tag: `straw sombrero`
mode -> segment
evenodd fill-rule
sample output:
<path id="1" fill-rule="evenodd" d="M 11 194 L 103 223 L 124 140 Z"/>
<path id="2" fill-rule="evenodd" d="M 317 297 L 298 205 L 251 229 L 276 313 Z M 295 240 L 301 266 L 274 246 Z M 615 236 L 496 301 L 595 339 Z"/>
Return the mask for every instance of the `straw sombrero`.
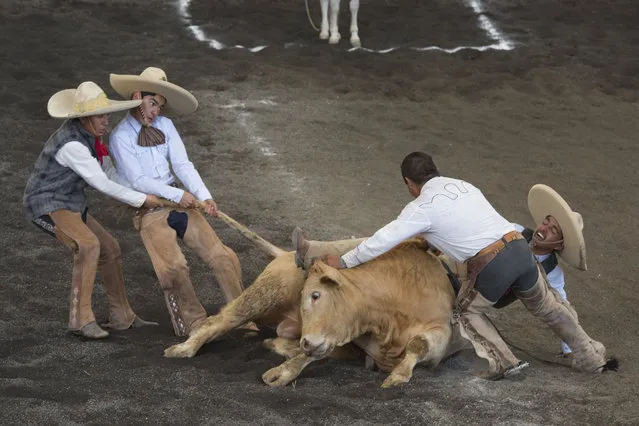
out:
<path id="1" fill-rule="evenodd" d="M 110 74 L 110 82 L 113 89 L 121 96 L 126 99 L 130 99 L 134 92 L 141 91 L 155 93 L 163 96 L 168 101 L 162 111 L 162 115 L 178 115 L 189 114 L 195 111 L 198 106 L 198 101 L 190 92 L 175 84 L 168 82 L 166 74 L 163 70 L 155 67 L 148 67 L 139 75 L 134 75 Z"/>
<path id="2" fill-rule="evenodd" d="M 537 184 L 530 189 L 528 196 L 528 207 L 535 223 L 538 224 L 542 222 L 546 216 L 550 215 L 554 217 L 561 227 L 564 239 L 564 249 L 557 252 L 566 262 L 572 266 L 583 270 L 587 270 L 586 261 L 586 252 L 585 243 L 582 231 L 583 229 L 583 220 L 581 215 L 577 212 L 573 211 L 564 199 L 554 190 L 547 185 Z"/>
<path id="3" fill-rule="evenodd" d="M 141 102 L 140 100 L 120 101 L 108 99 L 103 90 L 94 82 L 88 81 L 82 83 L 75 89 L 68 89 L 57 92 L 49 99 L 47 107 L 48 112 L 52 117 L 65 119 L 105 114 L 137 107 Z"/>

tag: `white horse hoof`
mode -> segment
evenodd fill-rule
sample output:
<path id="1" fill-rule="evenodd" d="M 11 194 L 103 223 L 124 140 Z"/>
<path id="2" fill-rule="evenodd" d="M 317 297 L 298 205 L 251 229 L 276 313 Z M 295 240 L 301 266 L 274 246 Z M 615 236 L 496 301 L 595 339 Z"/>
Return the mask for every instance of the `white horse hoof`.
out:
<path id="1" fill-rule="evenodd" d="M 340 39 L 341 39 L 341 35 L 339 34 L 335 34 L 337 35 L 332 35 L 329 39 L 329 44 L 335 44 L 339 43 Z"/>
<path id="2" fill-rule="evenodd" d="M 329 38 L 329 34 L 327 30 L 326 32 L 320 32 L 319 37 L 321 40 L 325 40 Z"/>
<path id="3" fill-rule="evenodd" d="M 361 42 L 359 38 L 360 37 L 351 37 L 350 42 L 353 48 L 360 48 L 361 46 Z"/>

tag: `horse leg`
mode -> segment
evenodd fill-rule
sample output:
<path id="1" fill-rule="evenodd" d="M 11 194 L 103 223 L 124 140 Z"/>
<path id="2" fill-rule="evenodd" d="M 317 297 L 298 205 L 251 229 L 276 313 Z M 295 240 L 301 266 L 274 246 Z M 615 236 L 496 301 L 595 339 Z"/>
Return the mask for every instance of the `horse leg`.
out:
<path id="1" fill-rule="evenodd" d="M 325 40 L 329 38 L 329 31 L 328 14 L 329 0 L 320 0 L 322 18 L 320 36 L 319 34 L 320 39 Z"/>
<path id="2" fill-rule="evenodd" d="M 330 31 L 329 44 L 336 44 L 340 41 L 341 37 L 338 28 L 338 19 L 340 3 L 340 0 L 330 0 L 330 22 L 329 27 Z"/>
<path id="3" fill-rule="evenodd" d="M 361 47 L 361 42 L 358 33 L 357 17 L 359 6 L 359 0 L 350 0 L 351 24 L 350 29 L 351 35 L 350 42 L 353 47 L 357 48 Z"/>

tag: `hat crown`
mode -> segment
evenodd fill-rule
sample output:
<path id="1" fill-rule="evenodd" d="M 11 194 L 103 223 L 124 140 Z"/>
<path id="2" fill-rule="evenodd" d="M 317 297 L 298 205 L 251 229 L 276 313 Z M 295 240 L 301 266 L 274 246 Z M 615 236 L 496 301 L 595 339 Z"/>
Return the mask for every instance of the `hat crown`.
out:
<path id="1" fill-rule="evenodd" d="M 140 77 L 147 80 L 165 81 L 166 83 L 168 80 L 166 74 L 162 69 L 154 67 L 147 67 L 140 75 Z"/>
<path id="2" fill-rule="evenodd" d="M 107 107 L 109 104 L 107 97 L 103 90 L 94 82 L 88 81 L 80 84 L 75 91 L 74 96 L 74 109 L 76 113 L 86 113 Z"/>

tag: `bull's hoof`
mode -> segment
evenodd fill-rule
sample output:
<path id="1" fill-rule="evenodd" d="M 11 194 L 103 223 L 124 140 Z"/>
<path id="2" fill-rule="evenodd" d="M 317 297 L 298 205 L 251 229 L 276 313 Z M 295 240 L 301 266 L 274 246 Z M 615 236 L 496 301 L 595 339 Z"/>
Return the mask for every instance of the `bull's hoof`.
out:
<path id="1" fill-rule="evenodd" d="M 197 351 L 189 345 L 184 343 L 180 344 L 174 345 L 164 350 L 164 356 L 168 358 L 192 358 Z"/>
<path id="2" fill-rule="evenodd" d="M 269 370 L 262 375 L 262 380 L 268 385 L 272 387 L 276 387 L 285 386 L 292 382 L 297 376 L 297 375 L 292 372 L 282 365 Z"/>
<path id="3" fill-rule="evenodd" d="M 393 387 L 409 382 L 410 378 L 410 377 L 403 376 L 396 374 L 390 374 L 385 380 L 381 386 L 383 388 L 388 388 Z"/>
<path id="4" fill-rule="evenodd" d="M 268 338 L 263 341 L 263 346 L 268 349 L 272 351 L 275 351 L 276 347 L 274 341 L 275 343 L 275 339 L 273 338 Z"/>

